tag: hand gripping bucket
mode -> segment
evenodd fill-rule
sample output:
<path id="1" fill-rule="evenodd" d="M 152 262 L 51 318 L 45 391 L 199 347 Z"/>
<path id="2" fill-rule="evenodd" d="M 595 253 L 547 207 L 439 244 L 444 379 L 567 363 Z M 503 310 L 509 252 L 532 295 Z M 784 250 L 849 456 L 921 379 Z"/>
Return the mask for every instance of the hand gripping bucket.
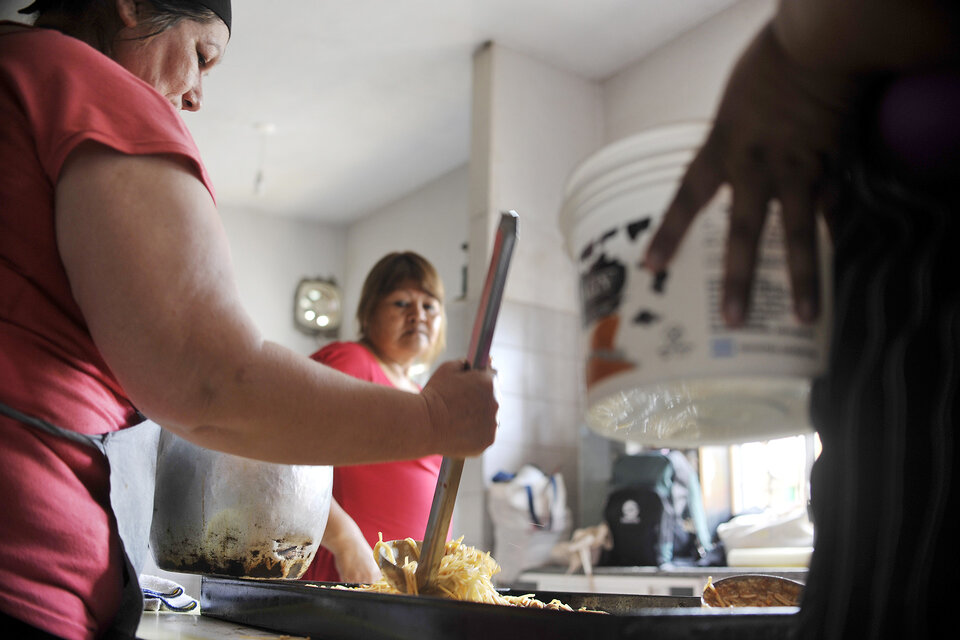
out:
<path id="1" fill-rule="evenodd" d="M 709 122 L 689 122 L 647 130 L 602 149 L 579 166 L 569 178 L 560 220 L 570 254 L 578 267 L 582 321 L 581 338 L 589 426 L 601 435 L 654 447 L 686 448 L 756 441 L 810 432 L 808 401 L 812 378 L 824 370 L 829 339 L 830 253 L 825 228 L 821 228 L 821 320 L 813 326 L 802 326 L 794 317 L 781 221 L 773 211 L 765 223 L 747 325 L 734 331 L 725 327 L 719 312 L 730 195 L 724 187 L 695 220 L 666 273 L 654 275 L 641 266 L 645 250 L 688 165 L 707 134 Z"/>

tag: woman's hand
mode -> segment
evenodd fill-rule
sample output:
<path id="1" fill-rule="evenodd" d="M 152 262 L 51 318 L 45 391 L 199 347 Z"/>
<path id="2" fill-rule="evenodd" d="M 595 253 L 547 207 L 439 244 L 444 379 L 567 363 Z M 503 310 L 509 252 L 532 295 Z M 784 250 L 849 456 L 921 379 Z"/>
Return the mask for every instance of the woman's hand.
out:
<path id="1" fill-rule="evenodd" d="M 336 568 L 342 582 L 370 584 L 380 579 L 381 573 L 373 555 L 372 549 L 367 543 L 360 529 L 336 500 L 332 498 L 327 524 L 320 544 L 333 554 Z"/>
<path id="2" fill-rule="evenodd" d="M 334 553 L 335 565 L 342 582 L 368 584 L 378 581 L 381 577 L 381 573 L 374 559 L 372 549 L 362 537 L 342 546 Z"/>
<path id="3" fill-rule="evenodd" d="M 421 397 L 426 401 L 428 414 L 439 444 L 438 449 L 451 456 L 462 457 L 479 454 L 493 442 L 497 425 L 497 413 L 499 406 L 494 390 L 493 369 L 477 370 L 468 369 L 464 360 L 446 362 L 439 367 L 424 388 Z"/>
<path id="4" fill-rule="evenodd" d="M 786 237 L 788 262 L 796 314 L 801 321 L 810 322 L 819 314 L 819 279 L 817 255 L 817 213 L 822 210 L 829 191 L 828 178 L 840 144 L 840 128 L 851 109 L 858 85 L 846 75 L 820 73 L 800 68 L 785 53 L 770 25 L 762 29 L 734 67 L 721 101 L 711 133 L 688 168 L 678 190 L 648 248 L 644 264 L 653 271 L 664 270 L 696 215 L 723 183 L 732 186 L 733 198 L 725 263 L 722 312 L 728 325 L 738 326 L 744 323 L 757 255 L 758 243 L 771 200 L 779 200 Z"/>

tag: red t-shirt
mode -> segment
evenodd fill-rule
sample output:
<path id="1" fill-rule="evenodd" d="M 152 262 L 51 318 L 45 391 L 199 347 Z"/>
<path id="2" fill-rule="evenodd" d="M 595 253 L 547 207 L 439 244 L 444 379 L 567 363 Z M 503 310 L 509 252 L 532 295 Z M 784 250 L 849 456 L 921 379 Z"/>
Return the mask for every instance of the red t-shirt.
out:
<path id="1" fill-rule="evenodd" d="M 443 456 L 429 456 L 420 459 L 385 463 L 339 467 L 334 468 L 333 496 L 357 524 L 371 547 L 376 543 L 381 531 L 385 540 L 411 537 L 421 539 L 426 527 Z M 393 386 L 371 352 L 361 345 L 353 342 L 335 342 L 326 346 L 311 356 L 315 360 L 358 378 L 386 386 Z M 302 579 L 317 581 L 341 581 L 335 566 L 333 555 L 321 547 Z M 398 424 L 395 428 L 402 429 L 404 425 Z"/>
<path id="2" fill-rule="evenodd" d="M 196 175 L 214 195 L 192 138 L 175 108 L 157 91 L 90 46 L 52 30 L 28 28 L 0 33 L 0 347 L 0 402 L 25 413 L 82 433 L 93 434 L 118 430 L 133 423 L 136 412 L 96 347 L 77 304 L 58 253 L 55 234 L 54 191 L 64 161 L 80 142 L 96 141 L 126 154 L 175 154 L 189 159 Z M 0 610 L 66 639 L 90 639 L 110 625 L 119 604 L 123 564 L 109 507 L 107 466 L 100 453 L 0 416 L 0 513 Z"/>

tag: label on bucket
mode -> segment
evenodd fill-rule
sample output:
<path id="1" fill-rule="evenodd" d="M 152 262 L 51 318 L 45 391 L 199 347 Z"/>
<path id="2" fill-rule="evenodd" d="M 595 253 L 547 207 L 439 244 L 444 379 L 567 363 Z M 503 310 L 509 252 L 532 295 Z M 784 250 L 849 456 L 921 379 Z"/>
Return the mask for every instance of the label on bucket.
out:
<path id="1" fill-rule="evenodd" d="M 810 381 L 824 366 L 828 332 L 823 322 L 811 327 L 798 323 L 793 312 L 782 225 L 776 211 L 767 218 L 758 258 L 747 325 L 734 331 L 726 327 L 719 312 L 728 221 L 728 195 L 724 190 L 696 219 L 668 270 L 654 275 L 642 267 L 642 257 L 675 185 L 668 182 L 622 193 L 599 204 L 579 226 L 578 259 L 589 426 L 607 435 L 657 446 L 693 446 L 750 441 L 808 431 L 807 402 Z M 594 223 L 590 234 L 583 233 L 586 223 Z M 830 317 L 825 303 L 822 318 Z"/>

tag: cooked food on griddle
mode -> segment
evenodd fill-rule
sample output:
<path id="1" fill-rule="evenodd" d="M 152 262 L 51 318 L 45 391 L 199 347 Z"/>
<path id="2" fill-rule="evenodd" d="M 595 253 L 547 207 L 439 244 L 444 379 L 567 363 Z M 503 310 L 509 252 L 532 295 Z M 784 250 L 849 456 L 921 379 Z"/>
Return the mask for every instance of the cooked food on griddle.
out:
<path id="1" fill-rule="evenodd" d="M 501 568 L 488 552 L 482 552 L 471 546 L 463 545 L 461 537 L 456 540 L 447 542 L 444 555 L 441 560 L 435 590 L 428 594 L 456 600 L 532 608 L 574 611 L 571 607 L 555 599 L 545 603 L 530 594 L 515 596 L 501 594 L 493 585 L 492 578 Z M 416 575 L 417 561 L 408 559 L 400 565 L 406 580 L 407 594 L 418 594 Z M 371 584 L 353 587 L 339 586 L 333 588 L 351 589 L 370 592 L 400 594 L 384 577 Z M 392 550 L 381 538 L 374 548 L 375 557 L 383 550 L 392 561 L 397 562 Z M 407 539 L 415 548 L 419 549 L 419 542 Z M 590 611 L 585 608 L 578 611 Z"/>
<path id="2" fill-rule="evenodd" d="M 799 606 L 804 585 L 797 582 L 776 576 L 760 575 L 741 575 L 722 579 L 715 583 L 709 578 L 702 594 L 702 603 L 708 607 L 768 607 Z"/>

